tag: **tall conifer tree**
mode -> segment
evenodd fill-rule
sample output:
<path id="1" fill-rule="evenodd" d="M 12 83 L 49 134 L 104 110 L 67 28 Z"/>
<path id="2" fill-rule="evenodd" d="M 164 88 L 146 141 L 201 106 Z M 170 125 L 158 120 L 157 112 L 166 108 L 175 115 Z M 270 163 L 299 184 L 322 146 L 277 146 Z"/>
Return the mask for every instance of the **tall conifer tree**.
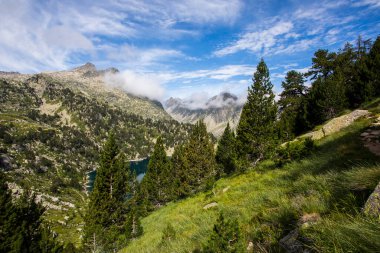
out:
<path id="1" fill-rule="evenodd" d="M 123 231 L 123 226 L 125 222 L 126 207 L 125 202 L 126 197 L 127 169 L 125 158 L 123 154 L 121 154 L 113 133 L 111 132 L 103 148 L 100 158 L 99 166 L 94 184 L 94 189 L 90 196 L 90 200 L 87 213 L 85 219 L 85 231 L 84 240 L 85 246 L 93 251 L 102 251 L 107 252 L 117 250 L 121 246 L 117 243 L 118 237 Z"/>
<path id="2" fill-rule="evenodd" d="M 200 120 L 194 125 L 188 141 L 184 147 L 185 151 L 184 155 L 186 160 L 185 165 L 186 163 L 188 167 L 187 176 L 187 180 L 186 180 L 191 187 L 191 194 L 211 188 L 215 180 L 215 176 L 217 175 L 217 168 L 215 159 L 214 146 L 207 131 L 206 126 L 202 120 Z"/>
<path id="3" fill-rule="evenodd" d="M 369 71 L 369 84 L 374 91 L 374 95 L 379 96 L 380 96 L 380 36 L 378 36 L 369 53 L 367 63 Z"/>
<path id="4" fill-rule="evenodd" d="M 304 78 L 302 74 L 298 72 L 293 70 L 288 72 L 282 84 L 283 91 L 280 95 L 280 98 L 278 102 L 279 106 L 280 116 L 279 125 L 281 136 L 284 140 L 288 140 L 293 139 L 295 135 L 300 133 L 303 129 L 301 120 L 302 116 L 302 104 L 304 100 L 306 93 L 306 87 L 304 84 Z"/>
<path id="5" fill-rule="evenodd" d="M 166 154 L 164 145 L 163 141 L 161 137 L 159 137 L 156 142 L 153 153 L 149 160 L 148 169 L 143 179 L 142 183 L 142 187 L 146 189 L 148 198 L 150 202 L 155 206 L 160 206 L 164 204 L 170 200 L 169 183 L 171 182 L 169 173 L 170 171 L 170 165 L 169 160 Z"/>
<path id="6" fill-rule="evenodd" d="M 171 165 L 172 170 L 173 180 L 173 187 L 172 191 L 176 199 L 177 198 L 182 198 L 191 195 L 192 190 L 189 174 L 188 176 L 188 171 L 190 171 L 190 167 L 185 155 L 185 149 L 184 145 L 179 145 L 175 147 L 171 160 L 172 166 Z"/>
<path id="7" fill-rule="evenodd" d="M 143 233 L 143 229 L 141 225 L 140 219 L 141 215 L 141 207 L 139 206 L 139 202 L 138 200 L 139 196 L 138 191 L 139 193 L 139 184 L 137 180 L 136 173 L 134 170 L 131 174 L 131 180 L 129 184 L 128 190 L 129 194 L 129 199 L 127 204 L 128 208 L 128 212 L 126 220 L 125 228 L 125 232 L 126 238 L 131 240 L 135 239 Z"/>
<path id="8" fill-rule="evenodd" d="M 272 90 L 273 86 L 270 80 L 269 71 L 263 59 L 261 59 L 253 76 L 253 84 L 248 89 L 248 96 L 247 101 L 244 106 L 241 115 L 237 130 L 237 143 L 239 151 L 239 155 L 243 158 L 253 162 L 254 165 L 270 153 L 274 148 L 276 139 L 275 136 L 275 126 L 277 111 L 277 106 L 274 99 L 275 97 Z"/>
<path id="9" fill-rule="evenodd" d="M 236 171 L 237 167 L 236 163 L 237 159 L 236 142 L 234 133 L 231 129 L 229 123 L 228 123 L 218 143 L 217 149 L 216 152 L 216 162 L 217 162 L 219 166 L 221 166 L 223 173 L 228 175 Z"/>

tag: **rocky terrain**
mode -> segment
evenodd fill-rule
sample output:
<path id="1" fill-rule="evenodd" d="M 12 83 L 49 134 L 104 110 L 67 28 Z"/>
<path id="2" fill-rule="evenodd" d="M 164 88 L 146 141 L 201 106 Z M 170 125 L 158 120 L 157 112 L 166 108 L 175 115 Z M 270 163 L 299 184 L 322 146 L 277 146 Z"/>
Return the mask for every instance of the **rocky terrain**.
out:
<path id="1" fill-rule="evenodd" d="M 46 218 L 62 240 L 79 243 L 82 226 L 84 209 L 87 197 L 84 187 L 86 172 L 96 169 L 100 149 L 109 132 L 113 131 L 127 159 L 136 159 L 148 156 L 152 151 L 156 138 L 161 135 L 165 141 L 166 148 L 170 151 L 186 138 L 190 125 L 178 123 L 169 116 L 158 102 L 128 94 L 120 89 L 107 86 L 104 81 L 104 76 L 119 71 L 112 68 L 105 70 L 97 70 L 93 64 L 88 63 L 83 66 L 67 71 L 41 73 L 32 75 L 13 72 L 0 72 L 0 169 L 6 173 L 10 189 L 17 198 L 25 189 L 29 189 L 36 194 L 36 198 L 47 208 Z"/>
<path id="2" fill-rule="evenodd" d="M 180 122 L 189 123 L 193 124 L 202 118 L 207 126 L 207 130 L 212 133 L 217 137 L 221 136 L 228 122 L 233 129 L 237 126 L 242 108 L 242 104 L 236 96 L 228 92 L 224 92 L 205 101 L 204 105 L 196 106 L 191 105 L 191 101 L 182 100 L 178 98 L 170 98 L 165 103 L 165 109 L 172 117 Z"/>

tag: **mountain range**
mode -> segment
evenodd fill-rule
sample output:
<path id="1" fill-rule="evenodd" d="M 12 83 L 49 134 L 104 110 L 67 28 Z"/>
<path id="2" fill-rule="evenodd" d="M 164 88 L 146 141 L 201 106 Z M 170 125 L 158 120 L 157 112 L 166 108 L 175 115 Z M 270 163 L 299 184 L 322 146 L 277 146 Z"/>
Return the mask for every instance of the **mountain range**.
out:
<path id="1" fill-rule="evenodd" d="M 159 102 L 129 94 L 121 89 L 107 85 L 104 80 L 104 76 L 119 72 L 115 69 L 97 70 L 93 64 L 88 63 L 77 68 L 65 71 L 49 72 L 34 74 L 22 74 L 15 72 L 0 72 L 0 166 L 8 178 L 8 185 L 15 196 L 19 196 L 25 189 L 31 189 L 47 209 L 44 218 L 50 222 L 54 231 L 59 231 L 60 239 L 64 241 L 79 242 L 83 221 L 83 213 L 87 197 L 85 189 L 87 173 L 97 168 L 100 150 L 109 133 L 113 131 L 127 160 L 143 158 L 148 156 L 152 153 L 155 141 L 160 135 L 164 140 L 169 156 L 176 145 L 180 144 L 186 139 L 191 126 L 173 120 Z M 74 232 L 71 227 L 77 228 Z"/>
<path id="2" fill-rule="evenodd" d="M 181 122 L 194 124 L 197 120 L 203 119 L 209 132 L 213 133 L 216 137 L 220 137 L 224 130 L 228 122 L 233 129 L 237 127 L 243 105 L 242 101 L 235 95 L 228 92 L 223 92 L 210 98 L 206 101 L 199 103 L 198 101 L 175 98 L 171 98 L 165 101 L 164 105 L 167 112 L 177 121 Z"/>

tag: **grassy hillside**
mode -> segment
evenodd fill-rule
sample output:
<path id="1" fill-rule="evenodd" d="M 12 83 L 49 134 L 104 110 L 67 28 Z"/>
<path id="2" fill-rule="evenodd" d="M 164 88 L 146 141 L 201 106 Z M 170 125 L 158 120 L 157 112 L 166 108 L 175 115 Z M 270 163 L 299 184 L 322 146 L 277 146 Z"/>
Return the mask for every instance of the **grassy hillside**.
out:
<path id="1" fill-rule="evenodd" d="M 317 151 L 309 157 L 298 162 L 293 162 L 277 169 L 272 161 L 266 161 L 257 168 L 231 178 L 222 179 L 217 182 L 213 190 L 163 207 L 142 220 L 144 233 L 142 237 L 134 241 L 121 252 L 189 252 L 202 246 L 207 240 L 220 210 L 230 217 L 236 217 L 239 221 L 245 247 L 252 241 L 254 245 L 254 252 L 274 252 L 281 251 L 279 244 L 280 239 L 299 228 L 298 240 L 308 247 L 324 252 L 374 252 L 380 248 L 380 221 L 362 215 L 361 210 L 367 198 L 380 180 L 380 158 L 368 151 L 361 142 L 360 133 L 370 126 L 372 119 L 361 118 L 348 127 L 339 132 L 317 141 Z M 175 228 L 175 238 L 169 241 L 162 241 L 163 231 L 170 224 Z M 379 113 L 379 100 L 370 106 L 373 112 Z M 203 206 L 214 202 L 218 203 L 216 207 L 205 210 Z"/>
<path id="2" fill-rule="evenodd" d="M 163 109 L 156 106 L 151 106 L 151 111 L 160 110 L 163 116 L 155 119 L 146 115 L 140 115 L 133 105 L 143 107 L 148 110 L 152 101 L 121 94 L 117 99 L 106 101 L 107 96 L 99 97 L 89 93 L 89 86 L 86 94 L 78 88 L 73 87 L 77 84 L 72 80 L 64 80 L 53 75 L 35 75 L 30 77 L 22 75 L 0 77 L 0 170 L 4 171 L 7 176 L 7 180 L 14 195 L 20 195 L 23 190 L 32 189 L 47 209 L 45 217 L 53 230 L 59 234 L 58 238 L 65 242 L 73 242 L 80 245 L 83 223 L 83 215 L 87 197 L 83 187 L 85 183 L 85 173 L 94 170 L 97 166 L 99 148 L 110 131 L 114 130 L 128 160 L 149 155 L 153 148 L 155 139 L 161 135 L 165 138 L 166 146 L 171 149 L 185 139 L 191 126 L 179 123 L 169 118 Z"/>

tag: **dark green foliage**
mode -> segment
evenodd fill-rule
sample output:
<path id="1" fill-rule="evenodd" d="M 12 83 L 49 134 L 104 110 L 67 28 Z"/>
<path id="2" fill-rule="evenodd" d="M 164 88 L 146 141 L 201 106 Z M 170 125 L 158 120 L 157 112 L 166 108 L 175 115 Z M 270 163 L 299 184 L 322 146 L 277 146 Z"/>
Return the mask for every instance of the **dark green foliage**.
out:
<path id="1" fill-rule="evenodd" d="M 312 80 L 316 79 L 321 78 L 324 80 L 333 73 L 334 69 L 334 61 L 336 57 L 336 53 L 329 53 L 328 50 L 321 50 L 321 49 L 316 51 L 313 58 L 312 59 L 312 65 L 311 69 L 308 74 L 311 78 Z"/>
<path id="2" fill-rule="evenodd" d="M 98 249 L 105 251 L 112 251 L 118 248 L 118 237 L 123 231 L 123 226 L 125 222 L 125 217 L 126 209 L 125 205 L 127 181 L 127 164 L 124 155 L 120 153 L 113 133 L 110 133 L 109 137 L 104 146 L 101 156 L 93 191 L 90 196 L 90 200 L 87 213 L 85 219 L 85 229 L 84 242 L 86 247 L 93 250 Z"/>
<path id="3" fill-rule="evenodd" d="M 380 66 L 380 36 L 378 36 L 369 53 L 367 62 L 369 73 L 369 84 L 374 92 L 374 95 L 379 96 L 380 96 L 380 70 L 379 72 Z"/>
<path id="4" fill-rule="evenodd" d="M 139 195 L 140 187 L 136 177 L 136 173 L 132 171 L 131 180 L 128 187 L 129 197 L 127 203 L 128 211 L 125 226 L 125 238 L 128 240 L 132 240 L 138 237 L 143 234 L 143 229 L 141 225 L 140 218 L 142 213 L 142 209 L 146 208 L 145 198 L 140 202 L 141 195 Z"/>
<path id="5" fill-rule="evenodd" d="M 131 208 L 130 206 L 130 210 L 128 213 L 126 222 L 125 227 L 126 232 L 125 233 L 126 238 L 130 240 L 136 239 L 138 237 L 143 234 L 143 229 L 141 225 L 139 211 L 138 212 L 138 208 L 133 202 Z"/>
<path id="6" fill-rule="evenodd" d="M 316 125 L 334 117 L 347 108 L 348 104 L 346 93 L 347 88 L 346 85 L 346 81 L 344 77 L 344 72 L 337 63 L 337 58 L 339 58 L 336 53 L 330 53 L 326 50 L 318 50 L 315 54 L 312 60 L 313 64 L 311 70 L 306 74 L 314 80 L 309 94 L 308 95 L 308 119 L 311 125 Z"/>
<path id="7" fill-rule="evenodd" d="M 176 236 L 176 232 L 173 226 L 169 223 L 165 228 L 163 231 L 162 240 L 161 238 L 162 242 L 166 242 L 169 241 L 174 240 Z"/>
<path id="8" fill-rule="evenodd" d="M 62 252 L 63 247 L 56 239 L 48 227 L 42 224 L 42 216 L 45 210 L 41 205 L 35 202 L 35 196 L 26 191 L 21 196 L 14 204 L 6 184 L 4 175 L 0 172 L 0 252 L 12 252 L 17 253 L 21 252 L 30 253 L 51 253 Z"/>
<path id="9" fill-rule="evenodd" d="M 282 84 L 283 92 L 280 94 L 280 98 L 278 102 L 280 115 L 280 119 L 278 123 L 281 137 L 284 141 L 293 139 L 296 135 L 300 134 L 304 129 L 304 124 L 303 126 L 304 118 L 304 110 L 303 106 L 307 89 L 304 83 L 304 77 L 301 73 L 294 71 L 289 71 Z"/>
<path id="10" fill-rule="evenodd" d="M 215 176 L 217 175 L 217 167 L 215 157 L 213 144 L 207 131 L 205 125 L 202 121 L 198 121 L 193 127 L 193 128 L 188 141 L 181 147 L 177 147 L 172 157 L 174 181 L 178 185 L 175 189 L 178 197 L 180 198 L 185 197 L 204 190 L 211 188 L 215 180 Z"/>
<path id="11" fill-rule="evenodd" d="M 315 150 L 315 146 L 314 142 L 311 138 L 307 138 L 305 139 L 292 141 L 278 147 L 277 149 L 275 163 L 276 161 L 277 166 L 281 166 L 285 164 L 293 161 L 297 161 L 308 156 L 309 155 Z"/>
<path id="12" fill-rule="evenodd" d="M 154 206 L 160 206 L 168 202 L 171 198 L 171 191 L 170 193 L 171 186 L 170 163 L 165 151 L 165 149 L 162 138 L 160 136 L 156 142 L 153 153 L 149 160 L 148 169 L 143 179 L 141 187 L 146 189 L 149 201 Z"/>
<path id="13" fill-rule="evenodd" d="M 248 89 L 248 96 L 247 101 L 244 106 L 241 115 L 237 130 L 237 144 L 240 157 L 244 159 L 247 159 L 255 164 L 259 161 L 268 156 L 273 150 L 276 144 L 275 129 L 276 116 L 277 112 L 277 107 L 274 100 L 275 96 L 272 90 L 273 86 L 270 81 L 268 69 L 263 58 L 257 66 L 257 70 L 254 74 L 253 83 Z"/>
<path id="14" fill-rule="evenodd" d="M 351 44 L 347 43 L 341 51 L 329 53 L 328 50 L 319 50 L 315 53 L 311 70 L 307 74 L 313 81 L 310 91 L 306 97 L 306 116 L 303 122 L 307 130 L 332 118 L 338 115 L 346 109 L 351 108 L 355 108 L 379 95 L 378 82 L 379 53 L 379 43 L 372 46 L 370 40 L 363 40 L 359 35 L 355 49 Z"/>
<path id="15" fill-rule="evenodd" d="M 216 161 L 221 168 L 222 173 L 228 175 L 235 172 L 237 169 L 237 155 L 235 135 L 234 134 L 230 127 L 229 123 L 228 123 L 226 128 L 225 128 L 224 132 L 219 141 L 218 144 L 216 152 Z"/>
<path id="16" fill-rule="evenodd" d="M 186 151 L 184 145 L 179 145 L 175 147 L 171 160 L 172 166 L 171 164 L 173 179 L 173 192 L 174 196 L 179 197 L 179 198 L 191 195 L 192 189 L 190 184 L 190 180 L 188 180 L 188 174 L 187 174 L 190 169 L 188 161 L 186 157 L 185 152 Z"/>
<path id="17" fill-rule="evenodd" d="M 214 227 L 211 235 L 206 246 L 204 247 L 203 252 L 208 253 L 229 253 L 242 252 L 243 245 L 241 244 L 239 224 L 235 219 L 226 220 L 221 212 L 218 218 Z"/>

